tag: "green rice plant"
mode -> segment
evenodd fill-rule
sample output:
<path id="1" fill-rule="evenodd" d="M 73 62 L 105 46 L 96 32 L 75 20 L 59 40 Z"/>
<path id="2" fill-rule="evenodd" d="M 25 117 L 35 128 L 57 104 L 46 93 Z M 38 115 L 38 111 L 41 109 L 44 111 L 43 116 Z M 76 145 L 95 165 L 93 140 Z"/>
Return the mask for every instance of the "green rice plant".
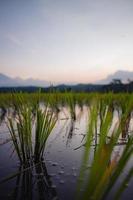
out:
<path id="1" fill-rule="evenodd" d="M 133 176 L 133 166 L 129 171 L 127 175 L 122 182 L 117 190 L 116 194 L 115 192 L 114 200 L 117 200 L 121 198 L 121 194 L 122 194 L 130 181 Z"/>
<path id="2" fill-rule="evenodd" d="M 48 106 L 50 106 L 53 111 L 54 109 L 54 111 L 57 115 L 57 117 L 60 111 L 60 107 L 61 103 L 59 97 L 60 99 L 60 95 L 58 91 L 54 91 L 53 89 L 53 92 L 49 94 L 49 96 L 48 100 L 50 105 Z"/>
<path id="3" fill-rule="evenodd" d="M 66 102 L 70 110 L 70 114 L 73 121 L 74 120 L 75 122 L 76 118 L 76 110 L 75 112 L 76 100 L 75 96 L 71 91 L 70 93 L 66 93 Z"/>
<path id="4" fill-rule="evenodd" d="M 52 109 L 50 111 L 48 106 L 48 104 L 45 108 L 45 109 L 43 112 L 41 109 L 37 109 L 36 115 L 36 119 L 35 134 L 35 147 L 34 151 L 35 161 L 37 161 L 43 157 L 43 155 L 45 147 L 46 142 L 50 134 L 55 126 L 55 125 L 57 121 L 57 117 L 54 113 Z"/>
<path id="5" fill-rule="evenodd" d="M 133 101 L 133 94 L 125 93 L 123 93 L 115 94 L 111 92 L 107 93 L 97 93 L 93 92 L 89 93 L 81 92 L 60 92 L 52 90 L 53 91 L 49 92 L 40 91 L 40 101 L 45 103 L 46 102 L 49 100 L 49 96 L 51 96 L 51 97 L 55 103 L 55 105 L 56 107 L 56 104 L 61 105 L 69 104 L 68 103 L 67 98 L 68 94 L 71 94 L 72 97 L 76 103 L 77 105 L 78 103 L 81 107 L 85 104 L 86 105 L 90 105 L 90 104 L 93 99 L 97 99 L 102 100 L 106 103 L 104 104 L 108 104 L 111 102 L 116 105 L 122 108 L 122 110 L 125 110 L 126 108 L 126 103 L 128 103 L 129 99 L 132 99 Z M 38 92 L 30 93 L 23 92 L 15 93 L 17 92 L 13 93 L 9 92 L 11 93 L 0 93 L 0 107 L 2 107 L 3 106 L 8 108 L 14 106 L 12 105 L 17 104 L 19 103 L 18 98 L 18 96 L 23 96 L 23 103 L 27 103 L 34 104 L 38 101 Z"/>
<path id="6" fill-rule="evenodd" d="M 130 137 L 120 157 L 117 155 L 113 155 L 115 147 L 122 132 L 122 128 L 126 122 L 131 108 L 131 103 L 127 103 L 127 110 L 122 114 L 120 119 L 116 123 L 111 133 L 111 135 L 108 139 L 108 134 L 111 129 L 113 118 L 113 112 L 112 104 L 108 105 L 104 105 L 100 107 L 102 114 L 102 122 L 100 128 L 99 138 L 97 147 L 92 159 L 92 147 L 94 143 L 92 138 L 95 138 L 95 134 L 97 123 L 97 118 L 99 111 L 99 100 L 96 100 L 92 105 L 90 109 L 88 129 L 87 131 L 86 142 L 79 178 L 77 189 L 77 194 L 76 199 L 91 200 L 99 200 L 106 199 L 110 191 L 118 179 L 124 169 L 132 154 L 133 150 L 133 136 Z M 87 168 L 88 164 L 91 166 L 89 169 Z M 84 192 L 80 192 L 83 188 Z M 126 180 L 130 179 L 128 177 Z M 107 110 L 104 108 L 107 107 Z M 123 188 L 122 186 L 119 188 Z M 122 191 L 122 189 L 119 190 Z M 120 191 L 119 194 L 120 197 Z"/>
<path id="7" fill-rule="evenodd" d="M 109 193 L 113 187 L 115 183 L 116 182 L 123 171 L 125 167 L 132 155 L 133 151 L 133 136 L 131 136 L 128 141 L 128 142 L 125 147 L 123 152 L 119 160 L 115 166 L 114 170 L 111 176 L 110 175 L 110 180 L 108 181 L 108 185 L 106 185 L 106 189 L 104 195 L 103 194 L 104 198 L 109 194 Z M 132 173 L 133 167 L 131 167 L 131 168 L 120 187 L 120 188 L 116 194 L 115 195 L 116 200 L 118 195 L 119 196 L 119 198 L 124 189 L 124 182 L 128 183 L 128 182 L 133 175 Z M 123 188 L 123 190 L 120 189 Z"/>
<path id="8" fill-rule="evenodd" d="M 32 161 L 34 157 L 35 162 L 36 161 L 37 161 L 43 157 L 43 155 L 45 147 L 46 142 L 56 123 L 57 119 L 57 117 L 52 109 L 50 110 L 49 106 L 49 102 L 47 102 L 47 104 L 44 109 L 44 112 L 39 106 L 40 94 L 38 94 L 38 101 L 34 107 L 34 114 L 33 111 L 33 105 L 27 102 L 23 102 L 23 98 L 24 98 L 23 94 L 19 94 L 16 99 L 15 105 L 17 112 L 17 114 L 15 120 L 12 118 L 8 117 L 7 120 L 7 125 L 10 132 L 10 133 L 14 147 L 15 150 L 21 163 L 33 162 Z M 35 140 L 33 143 L 34 134 L 35 132 Z M 35 127 L 35 129 L 32 128 Z"/>
<path id="9" fill-rule="evenodd" d="M 32 115 L 31 108 L 26 106 L 27 105 L 22 105 L 17 107 L 18 110 L 17 115 L 15 119 L 15 122 L 13 118 L 8 117 L 8 121 L 7 123 L 8 127 L 12 140 L 12 141 L 14 145 L 15 150 L 18 156 L 21 163 L 26 163 L 31 158 L 33 154 L 32 149 Z"/>
<path id="10" fill-rule="evenodd" d="M 83 184 L 83 181 L 86 175 L 86 169 L 88 162 L 89 158 L 90 159 L 89 155 L 91 151 L 91 145 L 93 140 L 94 134 L 93 130 L 94 130 L 95 125 L 97 116 L 97 106 L 91 106 L 89 110 L 89 120 L 87 132 L 86 138 L 86 142 L 85 149 L 82 162 L 79 178 L 78 187 L 77 185 L 78 197 L 76 198 L 79 198 L 79 194 L 78 194 Z"/>

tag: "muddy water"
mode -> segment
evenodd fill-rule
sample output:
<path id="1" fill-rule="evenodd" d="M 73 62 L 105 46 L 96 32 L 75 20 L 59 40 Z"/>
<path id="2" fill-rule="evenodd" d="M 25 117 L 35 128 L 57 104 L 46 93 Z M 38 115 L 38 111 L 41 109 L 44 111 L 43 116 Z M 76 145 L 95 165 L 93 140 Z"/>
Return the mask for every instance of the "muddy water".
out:
<path id="1" fill-rule="evenodd" d="M 71 119 L 67 108 L 63 108 L 59 114 L 59 118 L 56 126 L 52 133 L 49 137 L 47 143 L 44 156 L 44 161 L 40 164 L 32 169 L 22 173 L 18 173 L 15 177 L 0 185 L 0 199 L 4 200 L 7 199 L 27 199 L 39 199 L 54 200 L 58 199 L 63 200 L 74 200 L 75 193 L 77 182 L 79 172 L 82 161 L 82 157 L 84 150 L 84 146 L 81 145 L 85 143 L 85 135 L 87 126 L 88 118 L 88 110 L 85 106 L 82 111 L 77 106 L 76 111 L 77 115 L 77 119 L 74 123 Z M 8 130 L 4 122 L 2 122 L 0 128 L 0 180 L 8 176 L 13 175 L 21 170 L 19 162 L 14 152 L 13 153 L 13 148 Z M 131 168 L 133 161 L 131 158 L 123 173 L 115 185 L 108 199 L 112 200 L 114 192 L 116 191 L 119 185 L 127 173 L 128 169 Z M 125 190 L 121 198 L 123 200 L 128 199 L 132 199 L 133 193 L 132 187 L 133 185 L 133 181 L 132 178 L 130 182 Z M 124 145 L 119 145 L 121 146 L 116 146 L 114 153 L 120 153 L 124 147 Z M 94 150 L 94 146 L 92 149 L 91 155 L 93 158 Z M 130 128 L 132 130 L 132 122 Z M 115 116 L 117 119 L 117 114 Z M 76 148 L 80 146 L 80 148 Z"/>

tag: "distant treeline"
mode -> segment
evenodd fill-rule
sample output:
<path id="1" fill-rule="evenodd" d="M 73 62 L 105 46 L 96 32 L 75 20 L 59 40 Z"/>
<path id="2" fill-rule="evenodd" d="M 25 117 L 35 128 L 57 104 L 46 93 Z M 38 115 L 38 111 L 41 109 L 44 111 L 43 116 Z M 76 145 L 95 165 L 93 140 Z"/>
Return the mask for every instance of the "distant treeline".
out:
<path id="1" fill-rule="evenodd" d="M 46 88 L 42 87 L 31 86 L 23 87 L 0 87 L 0 91 L 1 93 L 16 92 L 26 92 L 30 93 L 37 92 L 40 88 L 41 92 L 59 91 L 60 92 L 70 91 L 77 92 L 109 92 L 111 91 L 115 93 L 124 92 L 133 92 L 133 81 L 131 82 L 126 84 L 120 83 L 115 83 L 113 82 L 107 85 L 101 85 L 85 84 L 69 85 L 65 85 L 51 86 Z"/>

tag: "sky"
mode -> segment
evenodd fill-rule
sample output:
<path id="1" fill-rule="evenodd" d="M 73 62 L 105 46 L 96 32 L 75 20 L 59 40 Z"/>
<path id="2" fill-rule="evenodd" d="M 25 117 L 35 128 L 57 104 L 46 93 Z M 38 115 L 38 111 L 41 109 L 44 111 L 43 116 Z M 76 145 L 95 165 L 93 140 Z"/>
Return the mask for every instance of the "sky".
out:
<path id="1" fill-rule="evenodd" d="M 133 0 L 0 0 L 0 72 L 13 77 L 29 78 L 29 77 L 41 79 L 48 81 L 83 82 L 93 82 L 101 79 L 118 70 L 126 70 L 133 71 Z"/>

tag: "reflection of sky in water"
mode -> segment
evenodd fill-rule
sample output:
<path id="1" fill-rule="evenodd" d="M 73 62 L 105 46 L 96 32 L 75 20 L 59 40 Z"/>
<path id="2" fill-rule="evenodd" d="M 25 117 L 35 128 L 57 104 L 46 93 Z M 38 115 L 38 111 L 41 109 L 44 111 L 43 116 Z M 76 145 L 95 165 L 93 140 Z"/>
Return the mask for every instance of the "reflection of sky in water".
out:
<path id="1" fill-rule="evenodd" d="M 59 199 L 64 200 L 69 200 L 67 199 L 73 200 L 78 176 L 83 154 L 84 146 L 76 150 L 74 149 L 85 143 L 84 135 L 86 132 L 88 117 L 88 112 L 86 107 L 84 107 L 82 112 L 77 106 L 76 110 L 76 114 L 79 118 L 75 121 L 71 121 L 68 110 L 65 107 L 59 115 L 59 119 L 55 128 L 52 133 L 49 137 L 46 146 L 44 158 L 48 174 L 50 175 L 50 179 L 52 182 L 52 186 L 57 192 Z M 13 149 L 10 142 L 6 143 L 7 144 L 0 145 L 0 179 L 14 173 L 18 170 L 19 164 L 14 153 L 12 156 Z M 11 192 L 15 186 L 16 177 L 15 178 L 0 186 L 0 199 L 6 198 L 1 194 L 7 194 Z M 6 126 L 3 121 L 0 127 L 0 142 L 9 138 L 9 134 Z M 122 199 L 124 200 L 126 196 L 128 200 L 131 199 L 132 191 L 132 179 L 129 185 L 123 194 Z M 129 168 L 130 168 L 133 161 L 131 158 L 126 168 L 121 176 L 118 180 L 113 190 L 114 192 L 117 188 L 117 185 L 122 181 L 122 177 L 126 175 Z M 120 154 L 124 146 L 116 146 L 114 154 Z M 114 115 L 114 121 L 118 120 L 117 119 L 117 114 Z M 110 195 L 109 200 L 113 198 L 112 196 L 113 192 Z M 93 157 L 93 149 L 92 147 L 91 157 Z M 130 130 L 132 127 L 132 122 L 130 125 Z M 35 199 L 36 195 L 32 198 Z M 65 118 L 69 117 L 69 119 Z"/>

